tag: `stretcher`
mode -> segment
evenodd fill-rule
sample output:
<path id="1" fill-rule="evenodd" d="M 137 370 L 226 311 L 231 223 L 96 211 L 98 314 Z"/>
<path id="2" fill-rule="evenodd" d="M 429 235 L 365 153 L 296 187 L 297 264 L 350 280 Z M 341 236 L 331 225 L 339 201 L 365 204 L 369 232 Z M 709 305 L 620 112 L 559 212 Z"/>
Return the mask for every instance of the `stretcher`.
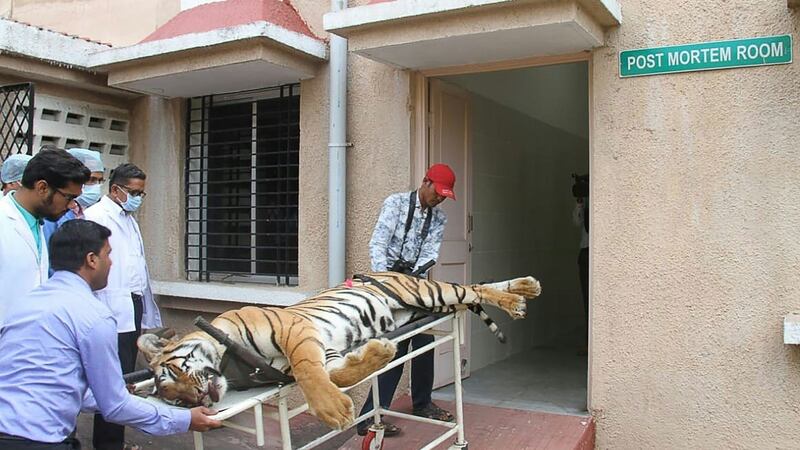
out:
<path id="1" fill-rule="evenodd" d="M 381 415 L 400 418 L 416 422 L 438 425 L 446 430 L 422 448 L 426 450 L 435 448 L 455 435 L 455 440 L 449 449 L 467 449 L 463 418 L 463 403 L 460 371 L 461 365 L 460 345 L 463 341 L 462 319 L 466 311 L 458 311 L 453 313 L 429 316 L 406 325 L 382 337 L 397 343 L 422 333 L 432 334 L 435 338 L 433 342 L 392 361 L 386 366 L 355 385 L 340 389 L 345 392 L 363 383 L 371 382 L 375 409 L 356 418 L 349 428 L 371 417 L 374 422 L 362 444 L 362 449 L 378 450 L 383 447 L 383 427 L 381 423 Z M 381 408 L 378 396 L 378 376 L 430 350 L 451 342 L 453 346 L 453 363 L 456 370 L 455 382 L 455 422 L 445 422 Z M 307 403 L 292 409 L 287 408 L 289 395 L 296 387 L 294 382 L 254 388 L 243 391 L 230 390 L 221 401 L 212 407 L 219 412 L 211 418 L 222 421 L 223 426 L 254 435 L 258 446 L 265 446 L 264 416 L 269 417 L 279 422 L 282 450 L 292 450 L 290 420 L 308 410 Z M 315 448 L 347 430 L 333 430 L 299 448 L 303 450 Z M 230 419 L 251 409 L 255 422 L 253 428 L 234 423 Z M 136 391 L 152 391 L 152 378 L 135 384 Z M 203 433 L 193 432 L 195 450 L 204 450 Z M 264 412 L 264 403 L 277 404 L 277 412 Z M 451 331 L 442 331 L 435 328 L 452 323 Z M 146 400 L 158 403 L 162 401 L 150 395 Z"/>

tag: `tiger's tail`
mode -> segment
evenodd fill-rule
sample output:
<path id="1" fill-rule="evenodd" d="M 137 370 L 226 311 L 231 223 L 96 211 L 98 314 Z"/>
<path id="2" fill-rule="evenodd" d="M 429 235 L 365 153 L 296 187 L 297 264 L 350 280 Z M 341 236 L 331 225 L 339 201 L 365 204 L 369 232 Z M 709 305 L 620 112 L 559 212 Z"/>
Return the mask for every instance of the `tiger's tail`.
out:
<path id="1" fill-rule="evenodd" d="M 495 336 L 501 343 L 506 343 L 506 337 L 502 331 L 493 319 L 486 313 L 481 304 L 475 303 L 468 306 L 469 310 L 478 315 L 487 327 Z"/>

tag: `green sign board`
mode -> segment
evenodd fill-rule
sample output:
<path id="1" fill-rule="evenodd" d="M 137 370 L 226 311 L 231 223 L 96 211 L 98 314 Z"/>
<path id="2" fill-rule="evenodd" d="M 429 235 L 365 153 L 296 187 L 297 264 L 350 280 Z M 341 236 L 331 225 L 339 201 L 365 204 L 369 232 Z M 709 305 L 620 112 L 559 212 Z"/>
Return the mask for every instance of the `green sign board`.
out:
<path id="1" fill-rule="evenodd" d="M 792 35 L 787 35 L 774 36 L 701 43 L 621 51 L 619 57 L 620 77 L 629 77 L 671 73 L 781 64 L 792 63 Z"/>

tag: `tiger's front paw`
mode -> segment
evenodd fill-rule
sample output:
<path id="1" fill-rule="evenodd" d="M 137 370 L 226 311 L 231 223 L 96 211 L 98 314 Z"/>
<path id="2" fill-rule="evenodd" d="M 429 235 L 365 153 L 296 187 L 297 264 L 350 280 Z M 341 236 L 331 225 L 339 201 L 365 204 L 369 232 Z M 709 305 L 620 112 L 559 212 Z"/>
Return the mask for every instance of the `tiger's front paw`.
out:
<path id="1" fill-rule="evenodd" d="M 353 422 L 354 418 L 354 409 L 352 399 L 338 390 L 332 383 L 329 388 L 320 389 L 312 396 L 307 395 L 308 404 L 312 413 L 328 426 L 334 429 L 341 430 L 345 428 Z"/>

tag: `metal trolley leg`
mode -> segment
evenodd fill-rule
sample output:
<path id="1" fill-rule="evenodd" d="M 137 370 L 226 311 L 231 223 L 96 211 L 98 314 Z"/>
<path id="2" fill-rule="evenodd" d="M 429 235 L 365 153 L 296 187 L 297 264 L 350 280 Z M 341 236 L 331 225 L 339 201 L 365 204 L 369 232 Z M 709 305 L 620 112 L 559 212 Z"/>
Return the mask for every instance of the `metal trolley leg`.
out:
<path id="1" fill-rule="evenodd" d="M 454 383 L 456 404 L 457 439 L 451 448 L 456 449 L 468 449 L 468 444 L 465 439 L 463 413 L 462 376 L 460 346 L 463 341 L 463 337 L 461 321 L 464 316 L 464 312 L 459 312 L 454 319 L 452 328 L 453 342 Z"/>
<path id="2" fill-rule="evenodd" d="M 281 436 L 283 450 L 292 450 L 291 438 L 291 434 L 289 422 L 288 403 L 285 390 L 281 390 L 278 405 Z"/>
<path id="3" fill-rule="evenodd" d="M 265 438 L 263 416 L 263 403 L 259 403 L 254 406 L 255 426 L 257 446 L 263 447 L 265 444 Z"/>
<path id="4" fill-rule="evenodd" d="M 194 431 L 193 433 L 194 439 L 194 446 L 195 450 L 204 450 L 203 436 L 201 432 Z"/>

